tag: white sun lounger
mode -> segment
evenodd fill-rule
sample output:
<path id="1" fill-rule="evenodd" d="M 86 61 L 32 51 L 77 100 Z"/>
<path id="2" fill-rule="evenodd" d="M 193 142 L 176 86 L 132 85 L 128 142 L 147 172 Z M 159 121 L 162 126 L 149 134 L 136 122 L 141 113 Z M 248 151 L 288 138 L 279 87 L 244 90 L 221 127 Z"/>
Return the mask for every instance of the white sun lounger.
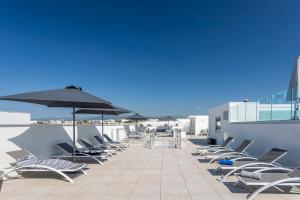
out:
<path id="1" fill-rule="evenodd" d="M 103 134 L 103 136 L 107 141 L 108 143 L 123 146 L 121 147 L 128 148 L 129 146 L 129 144 L 125 142 L 118 142 L 111 139 L 107 134 Z"/>
<path id="2" fill-rule="evenodd" d="M 237 174 L 238 180 L 235 184 L 236 185 L 240 183 L 241 183 L 248 186 L 262 186 L 247 196 L 247 199 L 250 200 L 254 199 L 258 194 L 266 190 L 267 189 L 273 187 L 281 192 L 284 191 L 278 187 L 291 186 L 295 186 L 299 187 L 300 185 L 300 167 L 298 167 L 292 170 L 292 169 L 280 167 L 276 167 L 278 168 L 269 168 L 261 169 L 254 172 L 256 173 L 260 173 L 260 179 L 249 178 L 247 177 L 242 177 L 238 175 Z M 269 174 L 268 171 L 272 171 Z"/>
<path id="3" fill-rule="evenodd" d="M 236 149 L 232 150 L 221 150 L 217 152 L 207 152 L 204 156 L 205 159 L 211 159 L 208 164 L 214 163 L 215 162 L 221 159 L 236 158 L 244 156 L 249 156 L 249 154 L 245 151 L 252 145 L 253 141 L 254 140 L 244 140 Z"/>
<path id="4" fill-rule="evenodd" d="M 232 149 L 228 146 L 233 142 L 234 138 L 235 137 L 228 137 L 223 143 L 222 145 L 213 145 L 198 147 L 196 150 L 196 154 L 200 154 L 200 155 L 206 152 L 214 152 L 222 150 L 230 150 Z"/>
<path id="5" fill-rule="evenodd" d="M 274 167 L 281 167 L 279 163 L 275 163 L 277 161 L 285 155 L 286 155 L 288 151 L 283 149 L 276 148 L 272 148 L 272 149 L 260 157 L 259 158 L 249 157 L 241 157 L 233 159 L 232 160 L 234 161 L 233 165 L 223 165 L 216 163 L 218 165 L 217 169 L 222 170 L 232 170 L 226 174 L 222 179 L 223 181 L 230 176 L 242 170 L 247 169 L 260 169 Z"/>
<path id="6" fill-rule="evenodd" d="M 105 146 L 114 148 L 119 151 L 124 151 L 125 147 L 124 147 L 121 145 L 109 143 L 104 141 L 101 137 L 97 136 L 94 136 L 95 140 L 100 144 Z"/>
<path id="7" fill-rule="evenodd" d="M 113 157 L 115 153 L 117 155 L 119 154 L 116 150 L 112 149 L 109 149 L 109 148 L 102 145 L 97 145 L 93 144 L 90 140 L 84 137 L 80 138 L 79 139 L 81 143 L 82 144 L 87 148 L 90 150 L 104 150 L 102 151 L 110 153 Z"/>
<path id="8" fill-rule="evenodd" d="M 110 160 L 108 156 L 109 156 L 109 153 L 105 152 L 102 152 L 98 150 L 93 151 L 89 150 L 85 151 L 81 151 L 77 149 L 75 151 L 75 156 L 78 158 L 90 158 L 94 160 L 100 164 L 100 165 L 104 165 L 103 164 L 99 159 L 103 159 Z M 59 158 L 73 158 L 74 154 L 73 151 L 73 147 L 67 143 L 59 143 L 55 145 L 64 152 L 64 154 L 56 156 L 52 156 L 54 157 Z"/>
<path id="9" fill-rule="evenodd" d="M 69 173 L 80 172 L 84 174 L 88 174 L 84 171 L 87 165 L 84 163 L 74 163 L 70 161 L 59 159 L 41 159 L 26 150 L 18 150 L 16 151 L 8 152 L 9 155 L 16 159 L 16 162 L 12 164 L 12 167 L 8 168 L 1 174 L 1 178 L 6 177 L 7 177 L 9 173 L 16 171 L 17 172 L 53 172 L 58 174 L 65 178 L 65 179 L 71 183 L 73 183 L 73 180 L 66 174 Z"/>

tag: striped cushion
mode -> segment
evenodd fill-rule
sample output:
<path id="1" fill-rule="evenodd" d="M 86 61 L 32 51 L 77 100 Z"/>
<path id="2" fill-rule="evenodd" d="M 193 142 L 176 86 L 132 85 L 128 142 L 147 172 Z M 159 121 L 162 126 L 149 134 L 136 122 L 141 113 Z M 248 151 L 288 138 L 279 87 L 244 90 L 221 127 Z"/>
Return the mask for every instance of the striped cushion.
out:
<path id="1" fill-rule="evenodd" d="M 47 159 L 43 160 L 38 160 L 40 161 L 36 164 L 43 165 L 53 168 L 60 170 L 66 169 L 70 169 L 77 166 L 77 163 L 74 163 L 66 160 L 58 159 Z"/>
<path id="2" fill-rule="evenodd" d="M 16 165 L 18 166 L 22 166 L 35 165 L 39 160 L 39 158 L 32 154 L 31 154 L 27 156 L 23 156 L 23 157 L 16 160 Z"/>

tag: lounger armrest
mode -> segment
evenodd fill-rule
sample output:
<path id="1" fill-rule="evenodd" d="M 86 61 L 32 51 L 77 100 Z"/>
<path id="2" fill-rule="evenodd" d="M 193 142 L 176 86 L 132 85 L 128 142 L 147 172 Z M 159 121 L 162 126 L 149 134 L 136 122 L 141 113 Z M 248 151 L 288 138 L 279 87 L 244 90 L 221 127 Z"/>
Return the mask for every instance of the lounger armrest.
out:
<path id="1" fill-rule="evenodd" d="M 260 169 L 253 172 L 260 173 L 264 173 L 270 171 L 276 171 L 285 172 L 289 172 L 293 171 L 292 169 L 280 167 L 270 167 L 272 168 L 268 168 Z"/>
<path id="2" fill-rule="evenodd" d="M 252 159 L 253 161 L 258 159 L 257 158 L 249 156 L 243 156 L 245 157 L 240 157 L 232 159 L 232 161 L 245 161 L 250 160 L 251 161 Z"/>
<path id="3" fill-rule="evenodd" d="M 247 196 L 247 200 L 251 200 L 254 199 L 255 196 L 267 189 L 275 186 L 278 185 L 284 184 L 292 186 L 293 184 L 291 183 L 296 182 L 300 182 L 300 177 L 296 177 L 294 178 L 289 178 L 283 179 L 276 181 L 270 183 L 262 187 L 261 187 L 252 193 Z M 289 183 L 291 184 L 288 184 Z"/>
<path id="4" fill-rule="evenodd" d="M 236 152 L 234 150 L 230 149 L 222 149 L 218 150 L 212 153 L 220 153 L 225 152 L 223 153 L 228 152 L 230 151 L 231 152 Z"/>
<path id="5" fill-rule="evenodd" d="M 211 151 L 216 151 L 222 149 L 232 149 L 228 147 L 216 146 L 218 147 L 210 147 L 206 150 Z"/>

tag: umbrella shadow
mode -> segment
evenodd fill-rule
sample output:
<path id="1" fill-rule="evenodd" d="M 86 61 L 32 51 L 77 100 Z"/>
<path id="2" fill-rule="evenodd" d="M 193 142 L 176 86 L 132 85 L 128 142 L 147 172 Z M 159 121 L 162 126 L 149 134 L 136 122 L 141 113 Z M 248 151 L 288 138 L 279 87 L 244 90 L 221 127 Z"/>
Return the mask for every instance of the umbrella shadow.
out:
<path id="1" fill-rule="evenodd" d="M 86 138 L 91 141 L 93 141 L 94 144 L 98 144 L 97 140 L 96 142 L 94 136 L 98 136 L 102 137 L 101 133 L 100 132 L 96 126 L 97 125 L 78 125 L 77 128 L 77 137 L 78 135 L 77 139 L 78 143 L 82 144 L 81 143 L 79 139 L 80 138 Z"/>
<path id="2" fill-rule="evenodd" d="M 242 194 L 243 193 L 249 194 L 255 191 L 262 186 L 247 186 L 241 183 L 236 184 L 236 182 L 225 182 L 223 183 L 231 193 L 239 194 L 238 193 Z M 277 189 L 273 188 L 272 187 L 268 189 L 263 192 L 265 194 L 290 194 L 291 192 L 295 194 L 295 193 L 299 194 L 299 190 L 298 192 L 297 189 L 294 191 L 293 192 L 294 188 L 290 186 L 284 186 L 286 187 L 281 187 L 279 188 L 283 191 L 278 191 Z"/>
<path id="3" fill-rule="evenodd" d="M 189 141 L 196 145 L 207 145 L 207 139 L 188 139 Z"/>
<path id="4" fill-rule="evenodd" d="M 197 158 L 198 162 L 203 163 L 207 163 L 211 160 L 209 159 L 198 159 Z"/>
<path id="5" fill-rule="evenodd" d="M 63 152 L 55 145 L 61 142 L 65 142 L 71 144 L 72 144 L 72 140 L 66 130 L 72 127 L 55 124 L 50 125 L 48 124 L 38 124 L 36 125 L 32 125 L 24 131 L 16 136 L 8 139 L 11 142 L 21 149 L 25 149 L 42 159 L 48 159 L 55 155 L 59 155 Z M 22 173 L 22 178 L 50 178 L 56 177 L 56 178 L 64 180 L 62 177 L 52 172 L 34 172 L 30 173 Z M 82 173 L 67 173 L 71 178 L 75 178 Z M 16 159 L 11 152 L 5 152 L 12 158 Z M 9 177 L 13 179 L 18 179 L 18 177 Z"/>
<path id="6" fill-rule="evenodd" d="M 33 125 L 22 133 L 15 137 L 7 139 L 13 143 L 21 149 L 25 149 L 29 151 L 35 155 L 43 159 L 47 159 L 54 155 L 61 153 L 61 151 L 55 145 L 60 142 L 64 142 L 72 144 L 72 140 L 67 132 L 63 126 L 59 125 L 40 124 L 38 125 Z"/>
<path id="7" fill-rule="evenodd" d="M 3 180 L 0 180 L 0 194 L 2 190 Z"/>

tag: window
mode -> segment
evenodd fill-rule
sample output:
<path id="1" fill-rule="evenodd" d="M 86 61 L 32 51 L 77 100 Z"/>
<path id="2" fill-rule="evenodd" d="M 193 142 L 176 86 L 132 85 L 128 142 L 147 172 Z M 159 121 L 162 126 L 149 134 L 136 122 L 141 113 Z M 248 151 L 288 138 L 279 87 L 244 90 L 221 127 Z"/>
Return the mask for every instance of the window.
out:
<path id="1" fill-rule="evenodd" d="M 228 111 L 224 111 L 223 114 L 223 120 L 228 120 L 229 116 L 229 112 Z"/>
<path id="2" fill-rule="evenodd" d="M 221 117 L 216 117 L 215 120 L 215 131 L 220 131 L 221 127 Z"/>

